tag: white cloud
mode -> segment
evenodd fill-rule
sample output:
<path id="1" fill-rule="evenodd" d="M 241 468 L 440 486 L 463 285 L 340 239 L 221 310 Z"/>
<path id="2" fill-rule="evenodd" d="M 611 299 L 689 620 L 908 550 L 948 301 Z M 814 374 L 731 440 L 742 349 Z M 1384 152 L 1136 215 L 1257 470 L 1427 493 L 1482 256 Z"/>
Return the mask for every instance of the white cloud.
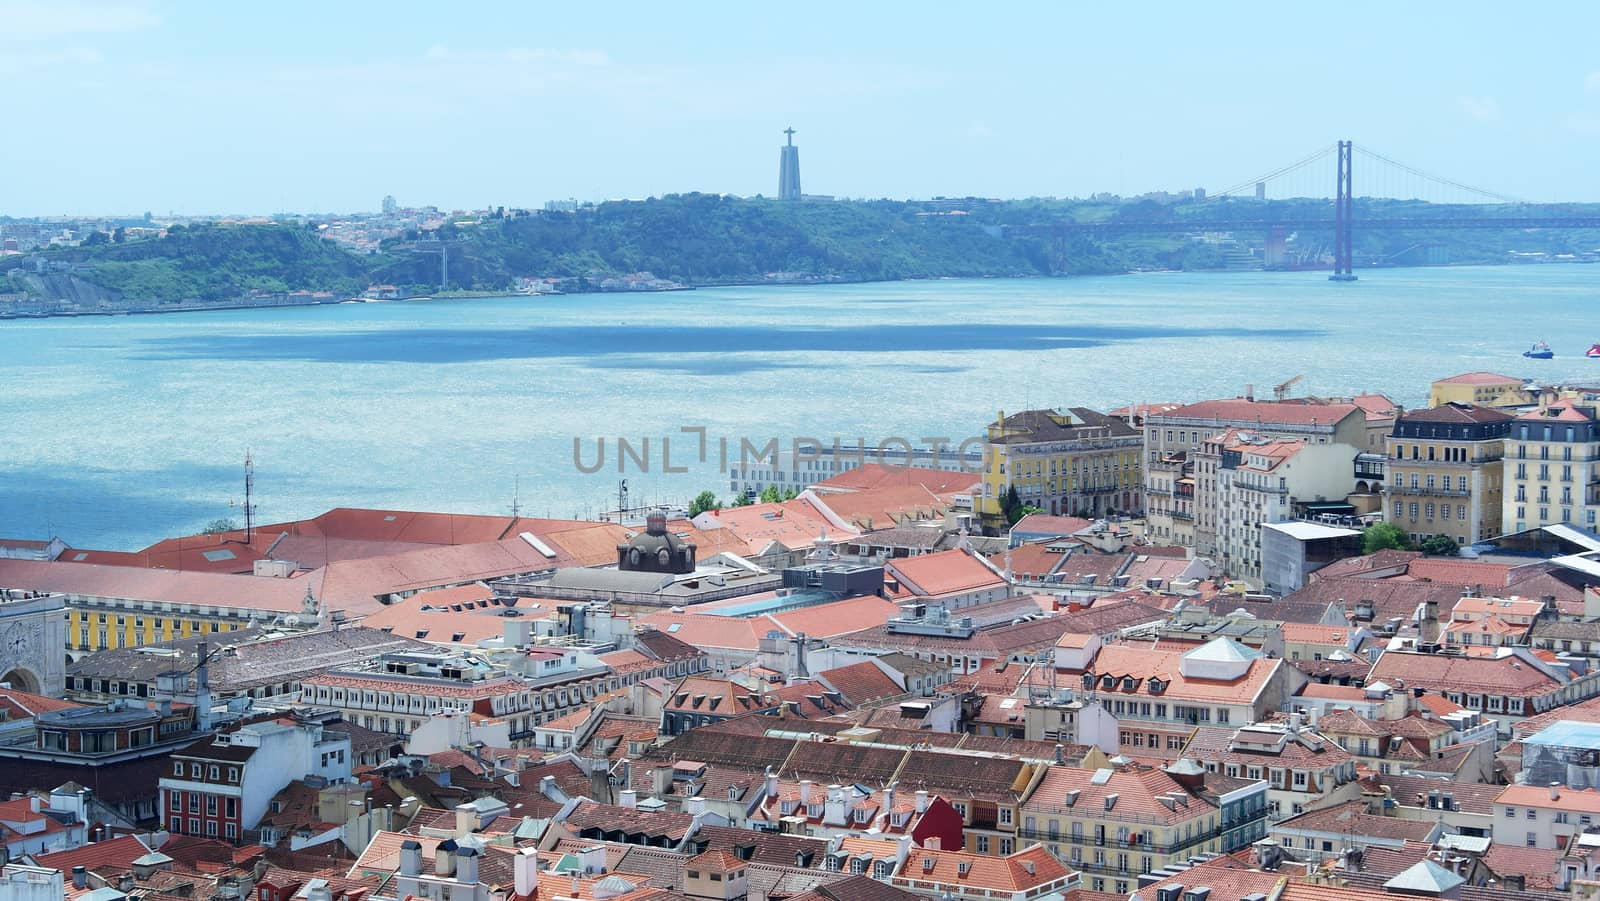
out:
<path id="1" fill-rule="evenodd" d="M 44 40 L 88 34 L 120 33 L 148 28 L 159 22 L 157 16 L 144 6 L 130 3 L 97 3 L 68 0 L 61 2 L 40 2 L 36 0 L 0 0 L 0 41 Z"/>
<path id="2" fill-rule="evenodd" d="M 1463 112 L 1471 118 L 1481 122 L 1489 122 L 1498 121 L 1501 115 L 1498 103 L 1491 97 L 1462 96 L 1458 99 L 1458 103 Z"/>
<path id="3" fill-rule="evenodd" d="M 1586 91 L 1591 92 L 1600 92 L 1600 71 L 1592 72 L 1586 77 L 1584 86 Z"/>

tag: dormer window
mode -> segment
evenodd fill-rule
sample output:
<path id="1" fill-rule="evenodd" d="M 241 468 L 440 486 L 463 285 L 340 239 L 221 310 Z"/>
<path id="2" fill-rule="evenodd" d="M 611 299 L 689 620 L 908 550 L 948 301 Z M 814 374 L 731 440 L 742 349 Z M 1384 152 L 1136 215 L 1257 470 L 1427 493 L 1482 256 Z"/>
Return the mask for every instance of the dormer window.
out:
<path id="1" fill-rule="evenodd" d="M 859 823 L 865 823 L 868 821 L 869 813 L 868 808 L 864 807 L 858 807 L 854 812 L 854 818 Z"/>
<path id="2" fill-rule="evenodd" d="M 783 816 L 788 816 L 793 815 L 797 806 L 797 802 L 790 800 L 785 800 L 780 802 L 780 811 Z"/>

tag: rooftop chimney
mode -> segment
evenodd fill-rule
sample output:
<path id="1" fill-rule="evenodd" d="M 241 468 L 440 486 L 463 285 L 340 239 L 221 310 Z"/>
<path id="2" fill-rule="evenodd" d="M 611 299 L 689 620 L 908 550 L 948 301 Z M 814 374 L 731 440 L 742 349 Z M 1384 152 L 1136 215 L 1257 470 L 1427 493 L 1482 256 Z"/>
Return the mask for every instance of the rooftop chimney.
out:
<path id="1" fill-rule="evenodd" d="M 455 875 L 458 882 L 471 885 L 478 883 L 478 853 L 474 848 L 465 847 L 459 849 L 457 854 L 456 871 Z"/>
<path id="2" fill-rule="evenodd" d="M 1551 800 L 1559 800 L 1559 790 L 1562 784 L 1558 782 L 1551 782 L 1549 785 L 1549 795 Z"/>
<path id="3" fill-rule="evenodd" d="M 401 845 L 400 856 L 399 874 L 406 876 L 417 876 L 421 874 L 422 862 L 422 852 L 420 843 L 414 840 L 407 840 Z"/>
<path id="4" fill-rule="evenodd" d="M 533 896 L 537 886 L 538 864 L 537 849 L 532 847 L 525 847 L 517 850 L 513 863 L 514 875 L 514 885 L 516 893 L 519 897 L 527 898 Z"/>
<path id="5" fill-rule="evenodd" d="M 435 874 L 441 876 L 454 876 L 456 864 L 455 853 L 458 847 L 455 841 L 447 838 L 436 847 L 435 856 Z"/>
<path id="6" fill-rule="evenodd" d="M 915 808 L 918 813 L 926 812 L 929 802 L 929 791 L 920 789 L 915 792 Z"/>
<path id="7" fill-rule="evenodd" d="M 86 867 L 81 865 L 71 867 L 71 880 L 74 887 L 80 889 L 85 889 L 87 884 L 87 874 Z"/>
<path id="8" fill-rule="evenodd" d="M 636 808 L 637 804 L 637 791 L 631 788 L 621 790 L 618 794 L 620 806 L 626 808 Z"/>

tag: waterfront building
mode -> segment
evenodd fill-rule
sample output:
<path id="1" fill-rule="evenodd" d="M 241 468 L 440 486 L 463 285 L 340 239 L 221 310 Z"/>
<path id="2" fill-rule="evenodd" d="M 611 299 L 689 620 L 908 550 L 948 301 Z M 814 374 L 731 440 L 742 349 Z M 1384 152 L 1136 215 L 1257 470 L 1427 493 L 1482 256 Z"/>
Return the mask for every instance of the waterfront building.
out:
<path id="1" fill-rule="evenodd" d="M 1448 404 L 1458 404 L 1471 406 L 1508 407 L 1526 406 L 1535 403 L 1536 395 L 1527 380 L 1485 371 L 1474 371 L 1437 380 L 1430 384 L 1429 407 L 1439 407 Z"/>
<path id="2" fill-rule="evenodd" d="M 792 127 L 785 130 L 786 144 L 780 148 L 780 179 L 777 199 L 791 201 L 797 201 L 802 199 L 799 162 L 799 148 L 793 144 L 793 135 L 795 131 Z"/>
<path id="3" fill-rule="evenodd" d="M 1383 487 L 1385 519 L 1409 533 L 1414 541 L 1445 534 L 1459 545 L 1467 545 L 1502 534 L 1504 443 L 1515 415 L 1500 409 L 1448 401 L 1434 408 L 1406 413 L 1397 420 L 1386 447 L 1388 473 Z"/>
<path id="4" fill-rule="evenodd" d="M 983 449 L 982 490 L 973 503 L 985 530 L 996 535 L 1008 527 L 1003 504 L 1013 487 L 1022 503 L 1051 515 L 1100 517 L 1120 512 L 1136 512 L 1142 507 L 1139 431 L 1122 419 L 1081 407 L 1060 410 L 1032 410 L 1006 416 L 1003 412 L 987 428 Z"/>
<path id="5" fill-rule="evenodd" d="M 1514 532 L 1555 524 L 1568 524 L 1595 531 L 1600 510 L 1600 421 L 1596 417 L 1597 407 L 1560 403 L 1523 414 L 1511 423 L 1506 442 L 1502 522 L 1505 531 Z"/>
<path id="6" fill-rule="evenodd" d="M 1144 476 L 1147 529 L 1152 540 L 1192 547 L 1200 556 L 1214 554 L 1219 506 L 1218 483 L 1221 466 L 1221 446 L 1212 444 L 1211 453 L 1204 453 L 1208 440 L 1230 429 L 1243 429 L 1268 439 L 1304 439 L 1307 444 L 1347 444 L 1351 469 L 1367 476 L 1354 478 L 1355 494 L 1371 494 L 1373 480 L 1382 481 L 1381 462 L 1364 473 L 1357 458 L 1369 442 L 1368 412 L 1355 403 L 1313 401 L 1309 399 L 1281 402 L 1256 401 L 1252 396 L 1205 401 L 1167 411 L 1146 413 L 1144 436 Z"/>

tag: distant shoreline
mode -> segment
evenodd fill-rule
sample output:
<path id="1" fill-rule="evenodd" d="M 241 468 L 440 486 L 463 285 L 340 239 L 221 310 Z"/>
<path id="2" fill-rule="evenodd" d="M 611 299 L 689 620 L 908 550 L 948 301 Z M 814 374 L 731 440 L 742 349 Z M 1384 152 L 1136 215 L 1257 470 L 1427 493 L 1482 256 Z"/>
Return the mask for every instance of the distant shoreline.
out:
<path id="1" fill-rule="evenodd" d="M 40 313 L 0 313 L 0 322 L 69 318 L 102 318 L 132 315 L 266 310 L 280 308 L 302 308 L 351 304 L 416 302 L 510 298 L 540 299 L 577 296 L 657 294 L 720 288 L 788 288 L 949 281 L 1067 280 L 1086 277 L 1189 274 L 1309 274 L 1332 270 L 1244 269 L 1137 269 L 1121 272 L 1074 275 L 938 276 L 887 279 L 835 278 L 783 281 L 731 281 L 640 290 L 598 290 L 551 293 L 526 293 L 515 291 L 459 291 L 442 295 L 426 294 L 402 298 L 378 299 L 359 297 L 255 303 L 237 301 L 202 305 L 188 304 L 118 310 L 64 311 Z M 1422 269 L 1503 268 L 1541 265 L 1573 265 L 1588 262 L 1579 260 L 1538 262 L 1460 263 L 1436 265 L 1372 267 L 1361 272 Z"/>

